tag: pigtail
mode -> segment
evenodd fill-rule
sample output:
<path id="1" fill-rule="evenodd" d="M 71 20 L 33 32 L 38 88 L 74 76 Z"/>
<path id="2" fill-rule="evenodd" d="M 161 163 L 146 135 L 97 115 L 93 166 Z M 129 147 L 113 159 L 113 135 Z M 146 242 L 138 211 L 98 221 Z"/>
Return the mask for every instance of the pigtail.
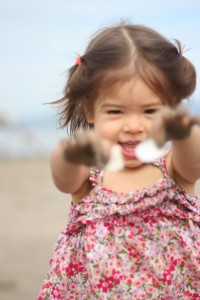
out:
<path id="1" fill-rule="evenodd" d="M 196 87 L 196 71 L 194 66 L 188 59 L 183 56 L 182 57 L 182 82 L 183 86 L 182 93 L 182 99 L 187 98 L 189 98 L 193 93 Z"/>
<path id="2" fill-rule="evenodd" d="M 69 122 L 69 115 L 71 111 L 74 111 L 75 106 L 72 101 L 68 101 L 69 96 L 69 92 L 70 88 L 69 89 L 70 82 L 78 67 L 76 64 L 69 69 L 68 68 L 67 77 L 67 84 L 64 91 L 64 97 L 56 101 L 52 102 L 52 104 L 54 104 L 58 105 L 58 110 L 59 124 L 59 128 L 64 128 Z M 69 114 L 68 112 L 69 110 Z"/>
<path id="3" fill-rule="evenodd" d="M 186 52 L 185 47 L 179 40 L 175 39 L 175 45 L 177 50 L 177 54 L 179 55 L 180 64 L 179 73 L 180 73 L 178 77 L 177 75 L 179 86 L 179 94 L 181 99 L 188 99 L 193 93 L 196 87 L 196 71 L 194 66 L 183 54 Z"/>
<path id="4" fill-rule="evenodd" d="M 76 63 L 68 70 L 67 77 L 67 84 L 64 91 L 64 97 L 52 103 L 58 105 L 59 127 L 62 128 L 66 127 L 68 135 L 71 136 L 73 135 L 75 131 L 81 128 L 87 130 L 90 126 L 87 121 L 84 110 L 84 95 L 86 98 L 87 92 L 87 88 L 88 84 L 87 77 L 87 68 L 85 64 L 84 57 L 79 57 L 79 59 L 76 59 Z"/>

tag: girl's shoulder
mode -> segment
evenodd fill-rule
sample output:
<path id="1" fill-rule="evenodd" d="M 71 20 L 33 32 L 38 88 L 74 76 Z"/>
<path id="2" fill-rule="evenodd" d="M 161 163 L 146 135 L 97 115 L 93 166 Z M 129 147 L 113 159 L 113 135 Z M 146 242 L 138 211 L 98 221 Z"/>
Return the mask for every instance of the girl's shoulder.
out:
<path id="1" fill-rule="evenodd" d="M 93 186 L 92 187 L 92 183 L 90 179 L 90 172 L 91 172 L 89 167 L 85 167 L 84 169 L 83 176 L 83 182 L 79 188 L 75 193 L 71 194 L 72 200 L 72 201 L 75 205 L 77 203 L 83 198 L 89 194 Z"/>
<path id="2" fill-rule="evenodd" d="M 195 194 L 195 184 L 187 181 L 180 175 L 182 174 L 177 173 L 173 166 L 173 154 L 172 150 L 169 150 L 165 156 L 161 159 L 161 163 L 163 166 L 163 168 L 168 176 L 172 178 L 175 183 L 183 190 L 190 194 Z"/>
<path id="3" fill-rule="evenodd" d="M 103 177 L 103 170 L 97 167 L 93 166 L 91 167 L 86 169 L 86 173 L 87 177 L 80 188 L 76 193 L 72 194 L 72 199 L 73 203 L 77 203 L 90 193 L 90 192 L 97 184 L 101 184 Z"/>

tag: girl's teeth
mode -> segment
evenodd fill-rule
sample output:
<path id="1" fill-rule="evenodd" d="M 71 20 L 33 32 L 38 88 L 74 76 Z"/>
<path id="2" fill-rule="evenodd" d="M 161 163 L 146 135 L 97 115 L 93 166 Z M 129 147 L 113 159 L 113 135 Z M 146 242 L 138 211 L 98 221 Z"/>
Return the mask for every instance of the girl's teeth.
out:
<path id="1" fill-rule="evenodd" d="M 129 152 L 134 151 L 135 147 L 136 146 L 123 146 L 124 150 L 129 151 Z"/>

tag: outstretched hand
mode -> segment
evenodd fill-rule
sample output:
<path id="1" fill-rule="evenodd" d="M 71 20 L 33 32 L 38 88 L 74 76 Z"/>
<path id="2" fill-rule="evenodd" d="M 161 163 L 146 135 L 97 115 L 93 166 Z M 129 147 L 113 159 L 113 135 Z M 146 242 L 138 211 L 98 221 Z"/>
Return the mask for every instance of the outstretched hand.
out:
<path id="1" fill-rule="evenodd" d="M 174 140 L 172 139 L 181 140 L 187 138 L 190 134 L 191 129 L 194 124 L 200 124 L 200 116 L 190 116 L 188 110 L 183 106 L 182 105 L 178 105 L 175 109 L 173 109 L 169 107 L 165 107 L 158 113 L 153 126 L 151 134 L 152 137 L 155 141 L 158 147 L 163 147 L 165 143 L 169 140 Z"/>
<path id="2" fill-rule="evenodd" d="M 78 163 L 83 164 L 89 166 L 97 166 L 101 168 L 105 166 L 109 159 L 110 155 L 110 151 L 111 145 L 109 142 L 100 140 L 98 136 L 92 131 L 86 132 L 82 131 L 78 131 L 75 135 L 73 140 L 69 141 L 63 141 L 64 153 L 64 155 L 65 159 L 73 163 Z"/>
<path id="3" fill-rule="evenodd" d="M 149 139 L 145 140 L 136 147 L 135 152 L 138 159 L 144 162 L 148 163 L 153 161 L 164 155 L 165 151 L 163 147 L 167 141 L 175 139 L 177 140 L 181 140 L 188 137 L 190 135 L 191 129 L 194 124 L 200 124 L 200 116 L 190 116 L 186 108 L 180 105 L 174 109 L 169 107 L 164 107 L 158 112 L 156 116 L 151 130 Z"/>

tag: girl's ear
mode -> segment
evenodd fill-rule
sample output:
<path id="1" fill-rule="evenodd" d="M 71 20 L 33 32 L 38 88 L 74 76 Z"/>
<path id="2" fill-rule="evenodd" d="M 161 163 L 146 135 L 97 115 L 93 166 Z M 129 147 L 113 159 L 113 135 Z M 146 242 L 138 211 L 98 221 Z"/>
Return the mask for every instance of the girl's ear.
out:
<path id="1" fill-rule="evenodd" d="M 85 115 L 86 118 L 88 123 L 92 125 L 94 122 L 94 118 L 93 114 L 86 104 L 86 102 L 84 102 L 83 107 Z"/>

